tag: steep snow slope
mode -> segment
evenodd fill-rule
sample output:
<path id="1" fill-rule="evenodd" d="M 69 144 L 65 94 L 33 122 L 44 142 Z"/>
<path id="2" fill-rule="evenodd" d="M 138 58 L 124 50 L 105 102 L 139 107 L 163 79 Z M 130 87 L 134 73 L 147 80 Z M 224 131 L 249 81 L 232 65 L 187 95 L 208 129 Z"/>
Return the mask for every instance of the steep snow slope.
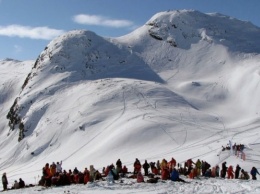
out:
<path id="1" fill-rule="evenodd" d="M 6 135 L 8 132 L 8 121 L 6 118 L 6 116 L 16 97 L 18 97 L 21 90 L 21 88 L 26 77 L 28 75 L 32 68 L 33 61 L 25 61 L 23 62 L 11 59 L 0 60 L 0 84 L 1 82 L 0 91 L 0 113 L 1 117 L 0 122 L 0 133 Z"/>
<path id="2" fill-rule="evenodd" d="M 260 105 L 257 99 L 260 92 L 258 85 L 259 81 L 259 75 L 260 29 L 248 22 L 245 22 L 219 14 L 204 14 L 197 11 L 189 10 L 162 12 L 152 17 L 144 26 L 128 35 L 118 38 L 118 42 L 137 52 L 146 62 L 156 72 L 167 82 L 167 86 L 187 99 L 200 110 L 206 110 L 213 109 L 218 114 L 225 116 L 227 122 L 245 118 L 244 113 L 251 118 L 257 116 Z M 240 113 L 223 115 L 227 107 L 235 111 Z M 246 94 L 254 93 L 254 95 L 244 95 Z M 236 105 L 240 102 L 240 106 Z"/>
<path id="3" fill-rule="evenodd" d="M 175 157 L 179 163 L 189 158 L 201 158 L 215 165 L 225 160 L 234 165 L 240 162 L 242 167 L 249 168 L 259 157 L 259 148 L 255 146 L 260 142 L 258 130 L 260 122 L 258 113 L 260 89 L 258 84 L 260 80 L 259 73 L 260 29 L 247 22 L 244 22 L 218 14 L 203 14 L 199 12 L 183 10 L 159 13 L 152 17 L 144 26 L 125 36 L 116 38 L 102 38 L 92 32 L 79 30 L 73 31 L 54 39 L 39 56 L 29 76 L 24 76 L 25 83 L 20 91 L 19 98 L 9 113 L 11 122 L 19 121 L 6 139 L 8 119 L 1 123 L 2 135 L 0 170 L 7 171 L 14 177 L 21 175 L 32 177 L 41 173 L 41 167 L 47 162 L 63 160 L 65 170 L 77 166 L 81 169 L 92 164 L 99 168 L 115 162 L 119 157 L 131 170 L 134 159 L 138 157 L 142 161 L 146 159 L 152 161 Z M 250 160 L 245 162 L 220 151 L 222 145 L 226 145 L 229 140 L 247 145 L 250 149 L 247 156 Z M 10 107 L 12 103 L 4 105 Z"/>

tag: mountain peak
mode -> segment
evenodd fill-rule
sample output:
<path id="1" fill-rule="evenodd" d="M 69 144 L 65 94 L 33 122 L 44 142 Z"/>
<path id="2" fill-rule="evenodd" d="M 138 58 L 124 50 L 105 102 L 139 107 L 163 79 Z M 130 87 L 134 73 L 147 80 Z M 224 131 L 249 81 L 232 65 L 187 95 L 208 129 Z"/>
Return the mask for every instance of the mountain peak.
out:
<path id="1" fill-rule="evenodd" d="M 178 10 L 176 11 L 167 11 L 158 13 L 153 16 L 146 24 L 148 27 L 149 34 L 154 38 L 159 40 L 163 40 L 167 41 L 176 47 L 187 49 L 193 44 L 203 40 L 213 43 L 224 45 L 233 51 L 250 52 L 260 52 L 260 28 L 248 22 L 243 21 L 227 16 L 217 13 L 206 14 L 195 10 Z M 253 42 L 257 42 L 257 44 L 253 44 Z"/>

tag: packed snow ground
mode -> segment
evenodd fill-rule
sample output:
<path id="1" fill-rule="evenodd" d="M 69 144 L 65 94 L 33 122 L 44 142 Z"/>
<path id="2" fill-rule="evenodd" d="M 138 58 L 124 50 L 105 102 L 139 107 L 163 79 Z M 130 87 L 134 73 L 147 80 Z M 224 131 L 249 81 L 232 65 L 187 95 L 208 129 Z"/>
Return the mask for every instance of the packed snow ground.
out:
<path id="1" fill-rule="evenodd" d="M 218 14 L 204 14 L 194 11 L 178 11 L 158 13 L 142 27 L 125 36 L 117 38 L 102 38 L 92 32 L 80 30 L 72 31 L 53 40 L 40 55 L 37 61 L 20 62 L 11 60 L 0 60 L 0 78 L 1 82 L 0 93 L 0 147 L 1 151 L 0 162 L 0 173 L 7 172 L 10 185 L 21 177 L 28 184 L 38 183 L 42 167 L 46 164 L 63 160 L 63 169 L 73 169 L 77 167 L 81 170 L 92 165 L 99 170 L 119 159 L 132 171 L 135 158 L 139 158 L 142 163 L 146 159 L 150 162 L 164 159 L 169 160 L 173 157 L 180 163 L 190 158 L 206 160 L 213 166 L 227 160 L 227 165 L 239 165 L 248 172 L 254 166 L 259 169 L 260 153 L 259 118 L 260 76 L 260 29 L 248 22 L 244 22 Z M 125 184 L 108 185 L 104 182 L 53 188 L 40 191 L 41 187 L 35 187 L 24 190 L 10 191 L 10 193 L 62 193 L 66 192 L 75 193 L 198 193 L 259 193 L 260 181 L 252 181 L 211 179 L 189 180 L 191 184 L 175 183 L 168 181 L 164 183 L 150 184 L 144 183 L 138 184 L 133 180 L 125 180 Z M 24 139 L 18 143 L 19 129 L 9 130 L 6 115 L 18 96 L 17 113 L 25 124 Z M 246 161 L 221 151 L 221 147 L 226 145 L 230 140 L 234 143 L 245 145 Z M 29 81 L 22 91 L 21 87 L 30 72 Z"/>
<path id="2" fill-rule="evenodd" d="M 163 182 L 165 183 L 158 183 L 154 184 L 150 183 L 137 183 L 133 180 L 128 180 L 123 183 L 118 182 L 114 184 L 110 184 L 105 181 L 99 182 L 89 183 L 85 185 L 76 185 L 57 187 L 52 187 L 47 189 L 40 187 L 32 187 L 27 189 L 13 190 L 7 192 L 15 194 L 20 193 L 40 194 L 38 193 L 59 194 L 65 193 L 78 194 L 116 194 L 129 194 L 133 193 L 144 194 L 164 194 L 177 193 L 188 194 L 192 193 L 205 194 L 211 194 L 222 193 L 229 194 L 233 193 L 240 194 L 258 194 L 260 191 L 260 181 L 255 181 L 229 180 L 210 178 L 212 179 L 192 180 L 187 180 L 191 183 L 183 183 L 168 181 Z"/>

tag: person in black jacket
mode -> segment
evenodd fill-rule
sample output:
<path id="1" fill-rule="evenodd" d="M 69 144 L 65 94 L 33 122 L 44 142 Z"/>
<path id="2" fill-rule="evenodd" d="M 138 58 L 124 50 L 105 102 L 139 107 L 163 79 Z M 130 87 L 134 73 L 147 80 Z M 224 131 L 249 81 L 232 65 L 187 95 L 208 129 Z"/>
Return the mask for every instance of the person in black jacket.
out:
<path id="1" fill-rule="evenodd" d="M 147 162 L 147 161 L 146 159 L 144 165 L 143 163 L 143 167 L 145 174 L 145 176 L 148 176 L 148 170 L 150 167 L 150 166 Z"/>
<path id="2" fill-rule="evenodd" d="M 24 188 L 25 187 L 25 183 L 20 177 L 19 182 L 19 188 Z"/>
<path id="3" fill-rule="evenodd" d="M 221 178 L 225 178 L 226 176 L 227 169 L 226 162 L 223 162 L 222 164 L 221 177 Z"/>
<path id="4" fill-rule="evenodd" d="M 6 174 L 7 173 L 3 173 L 2 179 L 3 189 L 4 191 L 7 190 L 8 180 Z"/>
<path id="5" fill-rule="evenodd" d="M 120 159 L 118 159 L 116 163 L 116 167 L 117 173 L 121 173 L 122 169 L 122 163 Z"/>
<path id="6" fill-rule="evenodd" d="M 236 167 L 235 174 L 235 179 L 238 179 L 239 177 L 239 175 L 241 168 L 238 164 Z"/>

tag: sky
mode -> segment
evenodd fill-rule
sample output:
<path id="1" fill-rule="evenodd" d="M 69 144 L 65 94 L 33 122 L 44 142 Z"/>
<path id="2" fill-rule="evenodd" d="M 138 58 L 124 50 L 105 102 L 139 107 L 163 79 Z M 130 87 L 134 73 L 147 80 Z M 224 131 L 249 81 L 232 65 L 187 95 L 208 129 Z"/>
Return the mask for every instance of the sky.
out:
<path id="1" fill-rule="evenodd" d="M 116 37 L 124 35 L 143 25 L 155 14 L 162 11 L 184 9 L 192 9 L 200 11 L 204 13 L 211 13 L 216 12 L 242 20 L 249 21 L 260 27 L 260 11 L 259 13 L 260 4 L 260 0 L 216 0 L 212 1 L 204 0 L 141 0 L 56 0 L 0 0 L 0 59 L 10 58 L 20 60 L 35 60 L 41 52 L 53 38 L 71 30 L 80 29 L 90 30 L 101 36 L 108 37 Z"/>

